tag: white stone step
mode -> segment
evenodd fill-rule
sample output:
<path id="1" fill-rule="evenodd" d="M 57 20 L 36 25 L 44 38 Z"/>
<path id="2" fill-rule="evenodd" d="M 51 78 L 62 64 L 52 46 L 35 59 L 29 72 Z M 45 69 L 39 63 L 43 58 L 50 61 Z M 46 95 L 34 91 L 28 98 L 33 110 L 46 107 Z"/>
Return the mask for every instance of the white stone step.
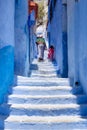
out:
<path id="1" fill-rule="evenodd" d="M 73 103 L 69 104 L 28 104 L 22 103 L 24 104 L 20 104 L 16 103 L 18 104 L 10 104 L 6 105 L 8 104 L 3 104 L 0 109 L 0 114 L 1 112 L 3 114 L 2 110 L 5 110 L 5 113 L 7 116 L 10 108 L 10 115 L 24 115 L 35 116 L 33 115 L 37 116 L 41 115 L 41 116 L 43 115 L 44 116 L 48 115 L 49 116 L 66 115 L 79 115 L 86 116 L 87 114 L 87 104 L 79 104 L 81 105 L 77 104 L 71 104 Z M 8 107 L 8 106 L 10 106 L 9 110 Z M 80 111 L 81 109 L 81 113 Z"/>
<path id="2" fill-rule="evenodd" d="M 12 106 L 9 107 L 13 108 L 22 109 L 22 108 L 29 109 L 33 109 L 46 110 L 44 109 L 48 110 L 61 109 L 75 108 L 79 108 L 83 106 L 84 108 L 84 105 L 87 109 L 87 104 L 81 104 L 83 105 L 75 104 L 37 104 L 39 105 L 35 104 L 24 104 L 26 105 L 22 104 L 8 104 Z M 5 105 L 5 104 L 4 103 L 4 105 Z"/>
<path id="3" fill-rule="evenodd" d="M 49 83 L 67 83 L 68 85 L 69 82 L 68 81 L 60 80 L 55 80 L 55 78 L 52 80 L 48 79 L 44 80 L 46 79 L 42 80 L 44 79 L 37 79 L 31 80 L 33 79 L 26 80 L 22 81 L 24 80 L 18 82 L 21 83 L 19 82 L 24 83 L 28 83 L 32 82 L 33 83 L 38 82 L 38 84 L 42 82 L 43 83 L 49 82 L 47 83 L 51 82 Z M 64 85 L 66 86 L 66 84 Z"/>
<path id="4" fill-rule="evenodd" d="M 39 90 L 37 91 L 42 90 L 46 90 L 44 91 L 53 90 L 71 90 L 73 89 L 69 86 L 51 86 L 49 87 L 45 86 L 47 87 L 39 86 L 40 87 L 35 86 L 31 87 L 33 86 L 16 86 L 12 88 L 14 89 L 12 90 L 18 90 L 16 89 L 20 90 L 18 89 L 23 90 L 28 90 L 26 91 L 30 90 L 34 90 L 32 91 Z"/>
<path id="5" fill-rule="evenodd" d="M 28 95 L 36 95 L 38 92 L 38 95 L 53 95 L 54 92 L 54 95 L 58 95 L 56 94 L 60 95 L 63 94 L 61 95 L 66 94 L 70 94 L 72 90 L 72 88 L 71 87 L 63 86 L 56 86 L 58 87 L 52 86 L 49 87 L 45 86 L 47 87 L 41 86 L 43 87 L 39 86 L 38 87 L 36 86 L 31 87 L 33 86 L 29 87 L 31 86 L 16 86 L 18 87 L 13 87 L 12 92 L 13 90 L 13 94 L 21 94 L 25 95 L 23 94 Z"/>
<path id="6" fill-rule="evenodd" d="M 71 102 L 74 103 L 83 104 L 87 103 L 87 96 L 85 95 L 74 95 L 70 94 L 66 95 L 33 95 L 35 96 L 31 95 L 24 95 L 15 94 L 8 96 L 8 103 L 19 103 L 19 104 L 23 103 L 27 104 L 25 103 L 38 104 L 49 104 L 47 103 L 52 104 L 70 104 Z"/>
<path id="7" fill-rule="evenodd" d="M 46 82 L 44 81 L 55 82 L 53 81 L 58 82 L 65 82 L 69 83 L 69 79 L 64 78 L 66 79 L 64 79 L 56 77 L 55 78 L 51 77 L 53 78 L 46 77 L 48 78 L 42 78 L 34 77 L 30 77 L 28 78 L 18 78 L 17 81 L 20 82 L 31 82 L 29 81 L 36 82 L 34 81 L 41 82 L 39 81 Z"/>
<path id="8" fill-rule="evenodd" d="M 77 122 L 84 121 L 82 122 L 87 121 L 87 117 L 83 118 L 82 118 L 79 116 L 53 116 L 55 117 L 51 116 L 44 116 L 46 117 L 40 116 L 25 116 L 27 115 L 23 116 L 17 116 L 13 115 L 15 116 L 10 116 L 4 121 L 7 122 L 18 122 L 23 123 L 21 122 L 25 123 L 23 122 L 27 123 L 25 122 L 32 123 L 47 123 L 45 124 L 54 123 L 66 123 Z"/>
<path id="9" fill-rule="evenodd" d="M 53 77 L 58 77 L 58 74 L 55 72 L 48 72 L 50 73 L 46 72 L 39 72 L 41 71 L 36 72 L 32 71 L 30 75 L 31 77 L 36 76 L 44 76 L 48 77 L 46 76 L 50 77 L 48 76 Z"/>
<path id="10" fill-rule="evenodd" d="M 31 98 L 37 98 L 35 99 L 39 98 L 43 99 L 48 98 L 73 98 L 77 99 L 77 98 L 85 96 L 86 95 L 75 95 L 71 94 L 65 95 L 23 95 L 17 94 L 16 94 L 9 95 L 9 98 L 16 98 L 14 97 L 18 98 L 22 98 L 26 99 Z"/>
<path id="11" fill-rule="evenodd" d="M 43 80 L 45 81 L 38 80 L 40 81 L 35 80 L 37 81 L 21 81 L 17 83 L 17 85 L 21 85 L 24 86 L 22 85 L 35 86 L 69 86 L 69 82 L 65 81 L 55 81 L 55 79 L 53 80 L 49 80 L 47 81 Z"/>

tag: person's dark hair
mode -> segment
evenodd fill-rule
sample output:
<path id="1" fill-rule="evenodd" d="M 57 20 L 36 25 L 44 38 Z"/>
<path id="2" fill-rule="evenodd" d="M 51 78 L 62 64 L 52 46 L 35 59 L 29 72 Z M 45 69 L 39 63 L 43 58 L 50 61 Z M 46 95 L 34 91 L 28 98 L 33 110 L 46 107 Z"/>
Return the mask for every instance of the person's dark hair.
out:
<path id="1" fill-rule="evenodd" d="M 49 47 L 52 49 L 54 49 L 54 46 L 52 45 Z"/>

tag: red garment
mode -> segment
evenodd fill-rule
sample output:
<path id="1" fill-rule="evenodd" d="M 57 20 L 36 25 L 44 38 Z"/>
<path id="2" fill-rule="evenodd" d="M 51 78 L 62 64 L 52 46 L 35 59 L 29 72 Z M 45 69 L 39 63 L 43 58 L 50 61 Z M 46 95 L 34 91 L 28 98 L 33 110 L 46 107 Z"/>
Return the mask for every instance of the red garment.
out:
<path id="1" fill-rule="evenodd" d="M 54 49 L 52 48 L 51 47 L 48 51 L 48 59 L 53 60 L 54 58 Z"/>

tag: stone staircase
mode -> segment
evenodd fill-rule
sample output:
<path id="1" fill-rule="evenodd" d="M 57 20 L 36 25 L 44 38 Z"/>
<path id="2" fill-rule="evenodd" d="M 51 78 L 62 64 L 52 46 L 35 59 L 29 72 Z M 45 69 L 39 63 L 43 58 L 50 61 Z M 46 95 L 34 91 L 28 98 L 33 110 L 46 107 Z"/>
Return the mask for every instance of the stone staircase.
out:
<path id="1" fill-rule="evenodd" d="M 74 88 L 69 85 L 69 79 L 67 78 L 58 78 L 57 71 L 57 67 L 56 63 L 52 63 L 46 60 L 43 62 L 39 62 L 35 59 L 31 67 L 31 72 L 29 76 L 29 77 L 16 76 L 16 80 L 17 84 L 9 91 L 10 94 L 6 96 L 4 103 L 0 106 L 0 130 L 87 130 L 87 96 L 82 93 L 80 85 L 79 87 Z"/>

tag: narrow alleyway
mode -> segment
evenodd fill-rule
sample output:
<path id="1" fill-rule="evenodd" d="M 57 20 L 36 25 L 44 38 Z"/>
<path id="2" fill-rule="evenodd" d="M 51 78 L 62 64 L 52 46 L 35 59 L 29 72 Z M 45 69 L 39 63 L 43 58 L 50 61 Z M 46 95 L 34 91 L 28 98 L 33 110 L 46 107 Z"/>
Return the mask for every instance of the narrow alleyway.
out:
<path id="1" fill-rule="evenodd" d="M 79 130 L 83 129 L 87 129 L 87 119 L 85 118 L 87 115 L 87 104 L 85 104 L 85 103 L 87 99 L 85 95 L 81 93 L 80 92 L 80 88 L 72 89 L 72 88 L 69 84 L 69 79 L 67 78 L 58 78 L 57 71 L 57 67 L 56 63 L 49 62 L 46 58 L 44 62 L 37 62 L 36 58 L 32 64 L 30 76 L 28 77 L 17 76 L 17 86 L 15 82 L 15 86 L 10 91 L 11 94 L 8 95 L 8 99 L 5 99 L 5 103 L 0 106 L 0 114 L 1 112 L 0 119 L 0 130 L 75 130 L 79 129 Z M 6 104 L 6 100 L 8 100 L 7 102 Z"/>

